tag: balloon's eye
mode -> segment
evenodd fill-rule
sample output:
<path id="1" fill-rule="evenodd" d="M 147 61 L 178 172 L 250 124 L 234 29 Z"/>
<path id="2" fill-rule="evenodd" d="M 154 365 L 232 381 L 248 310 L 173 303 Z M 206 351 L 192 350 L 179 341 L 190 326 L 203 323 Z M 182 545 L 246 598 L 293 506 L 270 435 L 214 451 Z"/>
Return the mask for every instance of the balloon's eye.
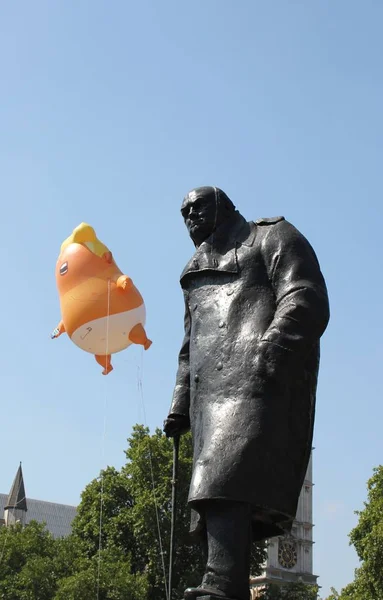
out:
<path id="1" fill-rule="evenodd" d="M 66 261 L 65 264 L 64 262 L 60 268 L 60 275 L 65 275 L 68 271 L 68 264 Z"/>

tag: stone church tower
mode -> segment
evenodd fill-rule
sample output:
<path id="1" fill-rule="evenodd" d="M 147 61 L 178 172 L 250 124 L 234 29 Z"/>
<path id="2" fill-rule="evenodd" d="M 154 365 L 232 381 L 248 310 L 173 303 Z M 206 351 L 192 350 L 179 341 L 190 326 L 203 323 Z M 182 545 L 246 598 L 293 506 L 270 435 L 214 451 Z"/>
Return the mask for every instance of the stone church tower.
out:
<path id="1" fill-rule="evenodd" d="M 46 501 L 26 498 L 24 480 L 21 462 L 12 485 L 10 492 L 6 494 L 0 492 L 0 527 L 5 526 L 11 526 L 19 523 L 23 526 L 27 525 L 32 521 L 45 524 L 47 530 L 56 538 L 62 538 L 70 535 L 72 528 L 72 523 L 78 509 L 75 506 L 67 505 Z"/>
<path id="2" fill-rule="evenodd" d="M 4 510 L 4 522 L 5 526 L 13 525 L 19 522 L 25 526 L 25 522 L 27 510 L 27 504 L 21 462 L 12 485 Z"/>
<path id="3" fill-rule="evenodd" d="M 283 585 L 290 582 L 302 581 L 308 584 L 316 584 L 317 576 L 313 574 L 313 492 L 312 469 L 312 456 L 311 456 L 299 500 L 296 517 L 290 535 L 283 537 L 272 538 L 268 540 L 267 559 L 261 575 L 251 579 L 252 588 L 252 599 L 257 598 L 257 590 L 266 584 Z"/>

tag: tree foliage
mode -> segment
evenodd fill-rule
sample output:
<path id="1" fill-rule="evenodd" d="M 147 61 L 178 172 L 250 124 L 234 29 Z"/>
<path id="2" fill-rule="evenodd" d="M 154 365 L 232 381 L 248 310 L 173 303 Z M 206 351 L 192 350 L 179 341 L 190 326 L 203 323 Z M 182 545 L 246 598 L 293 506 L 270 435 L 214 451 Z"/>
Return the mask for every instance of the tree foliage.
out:
<path id="1" fill-rule="evenodd" d="M 112 468 L 105 470 L 100 478 L 90 483 L 84 491 L 73 527 L 74 532 L 85 544 L 91 557 L 96 552 L 99 544 L 100 498 L 102 485 L 103 487 L 102 548 L 116 547 L 130 556 L 133 573 L 146 573 L 150 599 L 161 600 L 165 597 L 165 583 L 164 572 L 168 570 L 171 516 L 171 487 L 173 456 L 173 444 L 158 428 L 152 436 L 142 425 L 136 425 L 128 442 L 126 453 L 127 462 L 120 472 Z M 188 434 L 181 437 L 177 489 L 176 542 L 173 575 L 174 598 L 182 597 L 184 588 L 199 584 L 204 570 L 203 558 L 199 546 L 190 543 L 189 532 L 190 515 L 187 501 L 192 465 L 192 437 Z M 252 571 L 254 575 L 259 574 L 259 568 L 265 557 L 265 546 L 254 544 L 253 552 Z"/>
<path id="2" fill-rule="evenodd" d="M 56 593 L 52 600 L 93 600 L 97 598 L 101 600 L 141 600 L 147 598 L 148 586 L 147 579 L 144 574 L 132 573 L 131 564 L 128 557 L 118 549 L 107 549 L 102 551 L 90 558 L 83 555 L 78 558 L 71 574 L 59 580 Z"/>
<path id="3" fill-rule="evenodd" d="M 374 469 L 373 476 L 367 481 L 367 500 L 362 511 L 355 511 L 359 518 L 357 526 L 350 532 L 350 543 L 354 546 L 361 563 L 360 568 L 356 569 L 354 581 L 344 588 L 339 595 L 334 589 L 328 600 L 381 600 L 383 596 L 383 465 Z"/>
<path id="4" fill-rule="evenodd" d="M 164 600 L 168 569 L 171 514 L 171 487 L 173 456 L 173 444 L 158 428 L 152 436 L 142 425 L 136 425 L 128 442 L 125 465 L 120 471 L 109 466 L 84 489 L 75 519 L 72 525 L 72 534 L 64 539 L 55 540 L 42 524 L 35 523 L 0 529 L 0 559 L 3 547 L 4 551 L 0 566 L 0 599 L 8 600 L 92 600 L 96 597 L 102 600 Z M 199 584 L 204 570 L 201 548 L 191 543 L 188 535 L 190 516 L 187 500 L 192 464 L 192 450 L 191 435 L 181 437 L 179 459 L 178 496 L 176 523 L 176 541 L 174 567 L 174 599 L 181 597 L 185 588 Z M 252 574 L 256 576 L 265 557 L 264 545 L 254 545 Z"/>
<path id="5" fill-rule="evenodd" d="M 0 527 L 0 597 L 4 600 L 33 600 L 37 598 L 44 600 L 52 600 L 52 591 L 55 587 L 57 578 L 55 570 L 55 559 L 57 555 L 57 548 L 54 540 L 43 524 L 33 522 L 27 527 L 23 528 L 21 524 L 17 524 L 9 528 Z"/>
<path id="6" fill-rule="evenodd" d="M 132 573 L 145 573 L 149 588 L 149 596 L 155 600 L 165 598 L 165 584 L 168 565 L 171 515 L 171 486 L 173 457 L 172 442 L 165 437 L 158 428 L 152 436 L 144 426 L 136 425 L 133 430 L 126 453 L 127 463 L 119 472 L 113 468 L 106 469 L 97 480 L 92 481 L 84 490 L 78 512 L 73 524 L 73 531 L 84 543 L 89 556 L 95 556 L 99 547 L 100 515 L 100 501 L 102 488 L 102 534 L 101 539 L 103 548 L 118 548 L 122 553 L 130 556 Z M 188 585 L 197 584 L 203 566 L 199 549 L 189 543 L 188 536 L 188 526 L 189 518 L 187 506 L 188 483 L 190 479 L 192 459 L 191 439 L 189 435 L 181 437 L 179 461 L 178 496 L 176 523 L 177 527 L 174 569 L 174 582 L 175 594 Z"/>
<path id="7" fill-rule="evenodd" d="M 8 528 L 2 527 L 0 531 L 0 599 L 5 600 L 80 600 L 94 600 L 98 588 L 98 600 L 141 600 L 147 597 L 147 580 L 144 574 L 132 574 L 129 558 L 117 549 L 104 551 L 89 558 L 85 545 L 74 534 L 64 539 L 54 539 L 43 524 L 33 521 L 23 528 L 20 524 Z"/>
<path id="8" fill-rule="evenodd" d="M 324 600 L 339 600 L 340 598 L 340 596 L 336 589 L 333 587 L 331 587 L 331 591 L 330 595 Z"/>
<path id="9" fill-rule="evenodd" d="M 282 587 L 277 585 L 268 584 L 260 597 L 260 600 L 317 600 L 318 592 L 318 585 L 309 585 L 302 582 L 294 582 L 286 584 Z"/>
<path id="10" fill-rule="evenodd" d="M 141 427 L 136 427 L 130 440 L 126 454 L 128 461 L 123 470 L 129 481 L 135 500 L 132 510 L 133 533 L 136 544 L 135 558 L 137 567 L 146 569 L 153 599 L 164 597 L 163 569 L 167 569 L 169 558 L 170 531 L 171 519 L 171 488 L 173 457 L 173 443 L 165 437 L 158 428 L 152 437 Z M 188 534 L 190 517 L 187 505 L 188 490 L 192 465 L 192 447 L 190 435 L 184 435 L 180 441 L 179 464 L 177 488 L 178 494 L 176 521 L 176 543 L 174 561 L 174 578 L 175 598 L 179 596 L 187 586 L 199 583 L 204 566 L 199 548 L 190 543 Z M 162 544 L 159 543 L 159 530 L 162 534 Z M 157 509 L 156 513 L 153 493 L 155 494 Z"/>
<path id="11" fill-rule="evenodd" d="M 367 484 L 368 494 L 368 500 L 364 504 L 364 509 L 357 512 L 359 519 L 357 526 L 350 532 L 350 541 L 354 546 L 362 565 L 357 571 L 354 584 L 355 592 L 359 595 L 364 589 L 364 598 L 365 600 L 369 597 L 374 600 L 380 600 L 383 596 L 383 466 L 374 469 L 373 475 L 369 480 Z"/>

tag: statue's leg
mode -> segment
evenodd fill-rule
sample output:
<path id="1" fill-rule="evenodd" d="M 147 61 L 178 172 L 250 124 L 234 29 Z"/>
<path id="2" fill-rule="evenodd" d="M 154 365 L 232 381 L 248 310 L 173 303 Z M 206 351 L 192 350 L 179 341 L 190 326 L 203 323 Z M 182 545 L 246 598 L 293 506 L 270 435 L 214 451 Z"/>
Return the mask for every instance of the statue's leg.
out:
<path id="1" fill-rule="evenodd" d="M 207 534 L 208 558 L 204 577 L 200 586 L 196 588 L 190 588 L 185 591 L 184 598 L 191 600 L 207 596 L 224 600 L 249 600 L 250 594 L 249 584 L 250 568 L 251 536 L 251 508 L 249 504 L 220 501 L 206 502 L 205 514 Z"/>

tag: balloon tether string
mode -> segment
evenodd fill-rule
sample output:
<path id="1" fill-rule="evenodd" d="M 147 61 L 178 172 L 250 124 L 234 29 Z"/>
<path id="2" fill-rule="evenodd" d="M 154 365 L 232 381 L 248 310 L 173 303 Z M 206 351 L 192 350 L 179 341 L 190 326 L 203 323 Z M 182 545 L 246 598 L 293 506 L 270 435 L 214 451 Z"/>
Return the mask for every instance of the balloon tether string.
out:
<path id="1" fill-rule="evenodd" d="M 100 590 L 101 562 L 102 542 L 103 511 L 104 481 L 103 472 L 103 468 L 105 453 L 106 425 L 107 421 L 107 402 L 108 398 L 107 393 L 107 389 L 105 389 L 104 406 L 104 421 L 102 439 L 101 463 L 100 480 L 100 506 L 99 529 L 98 565 L 97 570 L 97 576 L 96 599 L 99 600 Z M 109 344 L 109 328 L 110 308 L 111 286 L 111 282 L 109 278 L 108 283 L 107 308 L 106 329 L 106 339 L 105 362 L 105 367 L 106 373 L 108 366 Z"/>
<path id="2" fill-rule="evenodd" d="M 155 508 L 156 519 L 162 566 L 166 600 L 170 600 L 168 594 L 168 590 L 164 553 L 159 517 L 159 513 L 154 476 L 153 461 L 152 459 L 151 442 L 149 435 L 148 440 L 149 462 L 153 496 Z M 140 375 L 140 367 L 138 367 L 138 388 L 143 409 L 144 423 L 145 427 L 147 428 L 146 414 L 142 382 L 142 375 Z M 141 374 L 143 370 L 143 348 L 141 354 Z"/>

